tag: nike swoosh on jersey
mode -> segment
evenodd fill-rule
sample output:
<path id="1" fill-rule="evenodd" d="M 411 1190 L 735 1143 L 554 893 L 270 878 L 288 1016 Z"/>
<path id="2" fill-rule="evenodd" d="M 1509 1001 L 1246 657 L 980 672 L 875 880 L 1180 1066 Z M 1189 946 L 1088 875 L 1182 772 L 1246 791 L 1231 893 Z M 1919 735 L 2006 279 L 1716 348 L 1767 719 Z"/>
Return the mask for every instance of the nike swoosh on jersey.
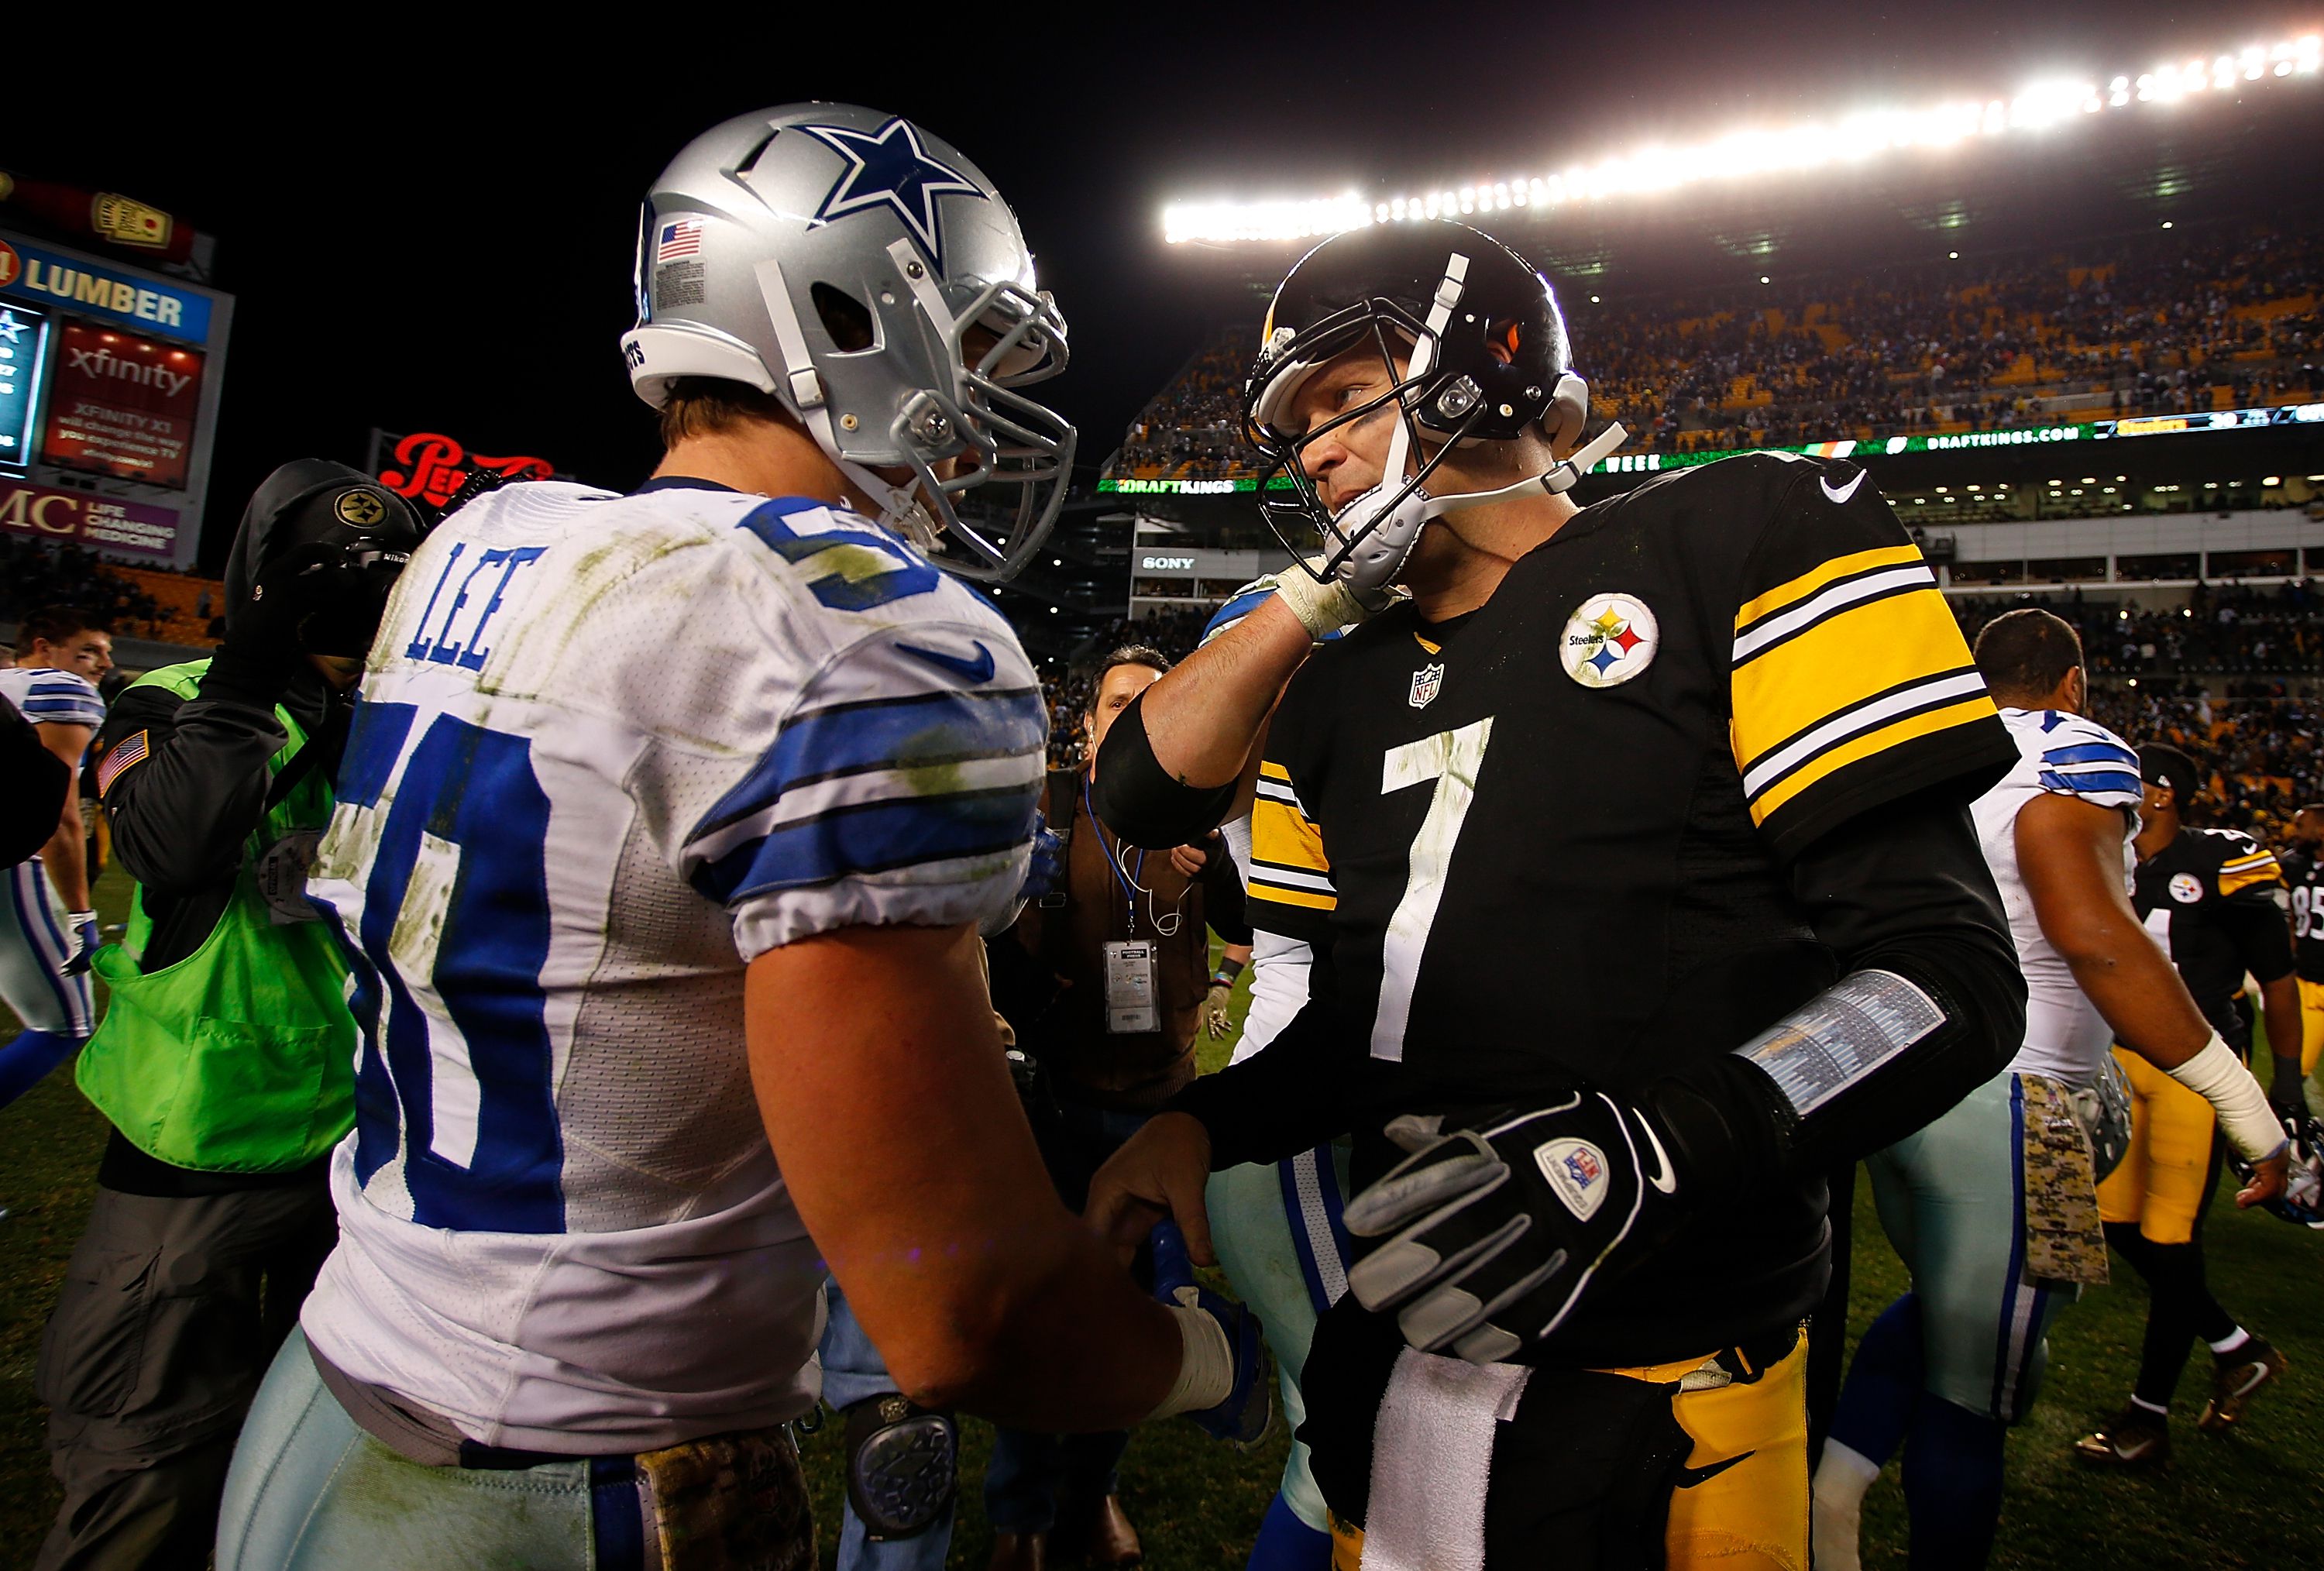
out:
<path id="1" fill-rule="evenodd" d="M 895 647 L 976 685 L 991 679 L 996 669 L 994 657 L 990 650 L 979 641 L 972 641 L 977 655 L 973 659 L 899 642 Z"/>
<path id="2" fill-rule="evenodd" d="M 1845 505 L 1866 478 L 1866 471 L 1859 470 L 1858 474 L 1842 485 L 1836 488 L 1828 479 L 1819 476 L 1819 483 L 1828 499 L 1836 505 Z"/>
<path id="3" fill-rule="evenodd" d="M 1756 1451 L 1748 1451 L 1700 1468 L 1682 1466 L 1676 1471 L 1677 1482 L 1674 1487 L 1681 1489 L 1696 1487 L 1756 1455 Z"/>

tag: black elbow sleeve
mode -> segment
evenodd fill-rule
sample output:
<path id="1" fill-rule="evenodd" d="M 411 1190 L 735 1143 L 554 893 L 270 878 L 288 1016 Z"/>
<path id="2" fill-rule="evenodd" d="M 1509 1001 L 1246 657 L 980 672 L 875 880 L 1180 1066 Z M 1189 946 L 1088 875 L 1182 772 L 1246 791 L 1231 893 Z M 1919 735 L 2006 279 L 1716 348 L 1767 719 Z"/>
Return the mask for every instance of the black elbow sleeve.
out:
<path id="1" fill-rule="evenodd" d="M 1213 788 L 1193 788 L 1169 776 L 1156 758 L 1142 719 L 1143 694 L 1131 701 L 1109 727 L 1099 754 L 1093 789 L 1098 818 L 1124 842 L 1148 849 L 1167 849 L 1196 841 L 1222 820 L 1235 796 L 1236 781 Z"/>

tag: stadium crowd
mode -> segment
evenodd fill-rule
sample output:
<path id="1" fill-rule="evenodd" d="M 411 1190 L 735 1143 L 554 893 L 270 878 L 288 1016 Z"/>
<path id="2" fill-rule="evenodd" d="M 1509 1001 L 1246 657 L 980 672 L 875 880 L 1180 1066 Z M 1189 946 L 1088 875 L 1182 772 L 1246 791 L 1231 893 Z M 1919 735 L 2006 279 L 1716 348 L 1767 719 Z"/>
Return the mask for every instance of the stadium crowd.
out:
<path id="1" fill-rule="evenodd" d="M 2316 293 L 2324 278 L 2324 238 L 2290 226 L 2207 234 L 2173 230 L 2076 254 L 2002 258 L 1670 297 L 1566 305 L 1599 417 L 1622 419 L 1643 447 L 1684 451 L 2054 423 L 2062 420 L 2257 406 L 2317 395 L 2324 335 Z M 1213 338 L 1137 417 L 1112 468 L 1139 478 L 1237 478 L 1256 475 L 1256 456 L 1240 439 L 1239 387 L 1256 346 L 1246 329 Z"/>
<path id="2" fill-rule="evenodd" d="M 96 555 L 72 545 L 0 533 L 0 620 L 14 621 L 44 604 L 78 606 L 116 632 L 161 638 L 170 623 L 162 605 L 134 580 L 107 568 Z"/>

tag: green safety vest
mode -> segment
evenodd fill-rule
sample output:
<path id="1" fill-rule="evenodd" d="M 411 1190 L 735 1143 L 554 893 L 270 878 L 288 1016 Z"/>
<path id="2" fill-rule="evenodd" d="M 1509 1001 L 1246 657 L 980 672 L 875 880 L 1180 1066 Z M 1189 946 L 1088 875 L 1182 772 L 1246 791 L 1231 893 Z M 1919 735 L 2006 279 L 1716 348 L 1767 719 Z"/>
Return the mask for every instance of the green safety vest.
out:
<path id="1" fill-rule="evenodd" d="M 111 991 L 106 1017 L 79 1056 L 76 1077 L 81 1090 L 133 1144 L 162 1162 L 198 1171 L 263 1172 L 295 1169 L 325 1155 L 351 1127 L 356 1029 L 345 1000 L 350 968 L 327 922 L 282 919 L 298 909 L 306 870 L 335 805 L 328 781 L 318 770 L 306 773 L 266 815 L 244 844 L 232 897 L 198 950 L 162 970 L 145 974 L 137 962 L 152 928 L 139 888 L 123 943 L 100 949 L 92 967 Z M 192 698 L 209 663 L 206 659 L 154 670 L 139 680 Z M 290 739 L 270 762 L 278 775 L 306 744 L 305 732 L 280 705 L 274 714 Z"/>

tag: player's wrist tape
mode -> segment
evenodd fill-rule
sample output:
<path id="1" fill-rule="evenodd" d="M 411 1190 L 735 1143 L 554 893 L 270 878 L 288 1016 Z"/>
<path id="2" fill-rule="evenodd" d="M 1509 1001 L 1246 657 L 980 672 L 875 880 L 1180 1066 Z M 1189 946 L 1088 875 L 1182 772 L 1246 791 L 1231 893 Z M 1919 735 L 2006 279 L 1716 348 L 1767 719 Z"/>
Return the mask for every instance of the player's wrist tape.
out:
<path id="1" fill-rule="evenodd" d="M 1320 583 L 1303 568 L 1294 566 L 1277 576 L 1276 596 L 1296 617 L 1313 640 L 1320 640 L 1344 626 L 1362 621 L 1387 603 L 1386 596 L 1379 595 L 1360 596 L 1336 580 Z"/>
<path id="2" fill-rule="evenodd" d="M 1212 974 L 1211 984 L 1231 986 L 1244 968 L 1242 962 L 1231 959 L 1222 959 Z"/>
<path id="3" fill-rule="evenodd" d="M 2257 1080 L 2215 1031 L 2202 1049 L 2187 1060 L 2165 1072 L 2212 1104 L 2221 1127 L 2238 1152 L 2248 1161 L 2258 1162 L 2273 1156 L 2287 1143 L 2280 1115 L 2273 1111 Z"/>
<path id="4" fill-rule="evenodd" d="M 1168 1393 L 1148 1418 L 1152 1420 L 1216 1407 L 1232 1395 L 1235 1373 L 1232 1347 L 1219 1319 L 1204 1310 L 1183 1305 L 1165 1305 L 1177 1324 L 1183 1342 L 1182 1360 L 1175 1381 Z"/>

